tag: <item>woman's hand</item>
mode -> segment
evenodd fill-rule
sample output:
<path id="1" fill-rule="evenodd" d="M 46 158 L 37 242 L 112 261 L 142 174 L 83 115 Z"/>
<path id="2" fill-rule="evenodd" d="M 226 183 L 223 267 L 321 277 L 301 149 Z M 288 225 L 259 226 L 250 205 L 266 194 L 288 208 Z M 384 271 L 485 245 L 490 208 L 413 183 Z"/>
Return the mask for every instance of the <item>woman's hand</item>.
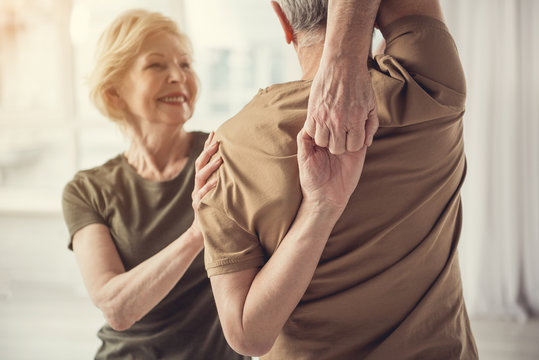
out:
<path id="1" fill-rule="evenodd" d="M 219 146 L 219 142 L 213 142 L 214 132 L 211 133 L 205 143 L 204 149 L 196 160 L 195 165 L 196 172 L 194 189 L 192 193 L 192 204 L 195 214 L 195 218 L 191 228 L 200 234 L 200 229 L 198 221 L 198 209 L 201 199 L 211 190 L 217 185 L 217 178 L 208 181 L 209 177 L 220 167 L 223 161 L 220 155 L 211 161 L 210 162 L 211 157 L 217 152 Z"/>
<path id="2" fill-rule="evenodd" d="M 333 155 L 328 149 L 317 146 L 312 138 L 311 138 L 303 128 L 298 135 L 297 139 L 298 149 L 298 160 L 300 184 L 303 192 L 304 202 L 315 204 L 318 206 L 330 207 L 342 211 L 348 202 L 349 198 L 356 187 L 362 172 L 367 146 L 363 146 L 359 151 L 353 152 L 346 152 L 340 155 Z"/>

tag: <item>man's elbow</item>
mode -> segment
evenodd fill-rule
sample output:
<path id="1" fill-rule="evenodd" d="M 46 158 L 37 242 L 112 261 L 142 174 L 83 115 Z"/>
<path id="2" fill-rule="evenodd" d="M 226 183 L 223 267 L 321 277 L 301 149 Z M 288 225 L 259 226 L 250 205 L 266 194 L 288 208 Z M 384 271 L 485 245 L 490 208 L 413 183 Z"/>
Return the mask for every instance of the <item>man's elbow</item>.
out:
<path id="1" fill-rule="evenodd" d="M 276 339 L 267 338 L 263 336 L 250 336 L 242 331 L 227 331 L 227 329 L 223 329 L 224 331 L 225 337 L 230 346 L 234 350 L 238 353 L 246 356 L 259 357 L 264 355 L 270 351 Z"/>

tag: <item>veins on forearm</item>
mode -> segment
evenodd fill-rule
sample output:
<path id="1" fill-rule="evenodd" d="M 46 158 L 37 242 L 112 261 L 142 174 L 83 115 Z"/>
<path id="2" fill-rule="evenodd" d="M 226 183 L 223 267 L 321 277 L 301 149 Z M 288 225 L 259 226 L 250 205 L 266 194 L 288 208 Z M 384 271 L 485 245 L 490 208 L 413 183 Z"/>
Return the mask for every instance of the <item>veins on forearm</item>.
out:
<path id="1" fill-rule="evenodd" d="M 328 15 L 328 27 L 327 37 L 325 45 L 325 53 L 330 53 L 334 56 L 341 57 L 345 56 L 366 57 L 369 53 L 373 29 L 376 16 L 380 4 L 380 0 L 346 0 L 336 1 L 334 0 L 329 2 Z"/>

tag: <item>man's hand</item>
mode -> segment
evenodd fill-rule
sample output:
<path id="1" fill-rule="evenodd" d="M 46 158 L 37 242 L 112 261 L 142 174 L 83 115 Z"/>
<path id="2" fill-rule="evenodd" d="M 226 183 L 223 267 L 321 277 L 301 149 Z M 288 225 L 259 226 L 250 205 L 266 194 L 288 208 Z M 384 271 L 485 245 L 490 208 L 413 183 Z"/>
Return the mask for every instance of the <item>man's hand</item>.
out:
<path id="1" fill-rule="evenodd" d="M 376 17 L 380 4 L 380 0 L 328 0 L 328 13 L 324 48 L 319 68 L 312 84 L 305 127 L 306 131 L 320 147 L 327 147 L 332 154 L 357 151 L 365 145 L 370 146 L 378 125 L 376 101 L 367 67 L 367 61 L 372 40 L 372 33 Z"/>
<path id="2" fill-rule="evenodd" d="M 331 154 L 341 154 L 346 151 L 353 152 L 357 151 L 365 145 L 370 146 L 374 135 L 378 128 L 378 119 L 376 109 L 376 100 L 367 68 L 360 70 L 354 59 L 338 61 L 327 61 L 323 60 L 312 84 L 305 129 L 319 147 L 328 147 Z"/>
<path id="3" fill-rule="evenodd" d="M 298 153 L 298 162 L 300 183 L 303 194 L 303 201 L 318 206 L 327 207 L 339 211 L 343 211 L 347 204 L 350 197 L 357 185 L 363 169 L 367 147 L 363 146 L 359 151 L 353 152 L 348 152 L 338 155 L 331 154 L 327 148 L 323 148 L 316 145 L 311 137 L 303 130 L 297 135 Z"/>

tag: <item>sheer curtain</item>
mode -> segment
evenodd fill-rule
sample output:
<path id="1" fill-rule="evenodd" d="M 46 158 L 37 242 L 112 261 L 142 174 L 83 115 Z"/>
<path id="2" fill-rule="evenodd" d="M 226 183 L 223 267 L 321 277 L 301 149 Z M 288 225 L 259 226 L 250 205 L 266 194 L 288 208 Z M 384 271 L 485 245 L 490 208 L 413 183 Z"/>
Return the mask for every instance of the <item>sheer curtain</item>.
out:
<path id="1" fill-rule="evenodd" d="M 467 111 L 465 117 L 465 140 L 468 163 L 468 177 L 463 191 L 464 219 L 460 256 L 465 295 L 470 315 L 478 317 L 487 316 L 522 320 L 539 314 L 539 68 L 539 0 L 447 0 L 442 2 L 447 22 L 455 38 L 467 77 L 468 90 Z"/>

